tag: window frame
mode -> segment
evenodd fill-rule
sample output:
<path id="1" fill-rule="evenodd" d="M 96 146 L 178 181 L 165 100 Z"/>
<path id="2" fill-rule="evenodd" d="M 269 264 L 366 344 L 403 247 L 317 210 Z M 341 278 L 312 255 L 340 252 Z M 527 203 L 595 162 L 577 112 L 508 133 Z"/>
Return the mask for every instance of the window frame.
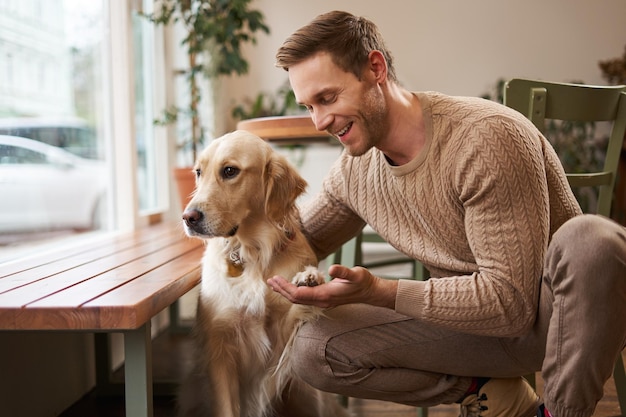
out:
<path id="1" fill-rule="evenodd" d="M 137 179 L 137 151 L 134 122 L 135 106 L 133 59 L 132 24 L 131 13 L 143 10 L 141 0 L 135 0 L 128 2 L 107 2 L 110 39 L 109 56 L 106 62 L 110 63 L 111 68 L 109 72 L 110 79 L 111 103 L 106 107 L 111 111 L 109 127 L 112 147 L 110 157 L 113 162 L 113 207 L 116 229 L 122 231 L 131 230 L 159 221 L 164 218 L 172 218 L 174 214 L 170 186 L 170 177 L 171 166 L 169 144 L 167 140 L 168 128 L 156 125 L 154 130 L 155 166 L 155 175 L 157 175 L 157 208 L 140 212 Z M 153 24 L 154 42 L 152 54 L 154 58 L 154 74 L 151 93 L 153 114 L 158 114 L 166 105 L 166 96 L 167 82 L 165 60 L 164 29 Z"/>

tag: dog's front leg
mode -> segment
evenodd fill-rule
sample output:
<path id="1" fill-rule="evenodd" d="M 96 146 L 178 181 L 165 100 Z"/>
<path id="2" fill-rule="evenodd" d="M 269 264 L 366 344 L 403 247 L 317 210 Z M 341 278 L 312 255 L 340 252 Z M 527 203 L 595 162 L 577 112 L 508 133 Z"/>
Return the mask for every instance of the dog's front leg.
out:
<path id="1" fill-rule="evenodd" d="M 198 306 L 195 331 L 197 347 L 197 357 L 194 358 L 198 365 L 198 374 L 204 376 L 208 390 L 202 398 L 210 411 L 209 417 L 241 417 L 239 374 L 237 370 L 238 366 L 236 357 L 238 350 L 232 330 L 221 321 L 213 307 L 215 300 L 202 294 L 198 300 Z"/>
<path id="2" fill-rule="evenodd" d="M 237 372 L 226 364 L 227 361 L 222 362 L 216 361 L 211 364 L 210 374 L 216 402 L 213 408 L 215 412 L 213 417 L 241 417 L 240 397 L 239 386 L 239 382 L 237 376 Z"/>

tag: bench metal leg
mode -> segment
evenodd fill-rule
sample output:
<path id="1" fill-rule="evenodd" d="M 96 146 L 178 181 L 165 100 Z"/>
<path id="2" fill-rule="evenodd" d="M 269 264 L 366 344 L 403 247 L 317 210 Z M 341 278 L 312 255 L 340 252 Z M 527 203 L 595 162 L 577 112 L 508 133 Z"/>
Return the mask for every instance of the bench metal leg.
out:
<path id="1" fill-rule="evenodd" d="M 95 356 L 96 376 L 96 386 L 100 391 L 107 392 L 106 390 L 110 388 L 111 382 L 111 361 L 109 355 L 110 350 L 109 341 L 109 333 L 95 333 L 94 336 Z"/>
<path id="2" fill-rule="evenodd" d="M 126 417 L 153 417 L 152 361 L 151 330 L 150 321 L 136 330 L 131 331 L 124 333 L 125 365 L 125 391 Z"/>

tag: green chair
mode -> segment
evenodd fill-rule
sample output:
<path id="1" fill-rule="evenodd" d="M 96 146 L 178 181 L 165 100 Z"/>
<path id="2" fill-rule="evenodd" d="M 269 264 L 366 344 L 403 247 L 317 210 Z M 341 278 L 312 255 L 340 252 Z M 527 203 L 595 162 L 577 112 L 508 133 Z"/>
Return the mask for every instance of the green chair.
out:
<path id="1" fill-rule="evenodd" d="M 611 207 L 617 179 L 618 166 L 626 129 L 626 86 L 593 86 L 518 79 L 512 79 L 504 85 L 504 104 L 524 114 L 542 132 L 546 131 L 546 119 L 576 122 L 610 122 L 611 128 L 603 167 L 596 172 L 566 172 L 571 187 L 594 187 L 598 189 L 597 207 L 593 212 L 609 217 L 611 216 Z M 619 356 L 614 369 L 614 376 L 621 413 L 626 416 L 626 376 L 621 356 Z"/>
<path id="2" fill-rule="evenodd" d="M 358 265 L 370 269 L 381 268 L 394 265 L 408 264 L 410 268 L 410 273 L 407 279 L 421 280 L 425 280 L 429 278 L 429 273 L 420 262 L 413 259 L 397 251 L 389 252 L 386 241 L 370 228 L 366 226 L 359 235 L 347 242 L 335 253 L 328 258 L 328 262 L 337 263 L 348 266 L 354 266 Z M 375 244 L 371 247 L 380 246 L 383 250 L 376 249 L 368 251 L 363 245 L 368 243 Z M 381 253 L 374 259 L 365 259 L 372 256 L 374 252 Z M 384 278 L 397 279 L 397 276 L 390 276 L 378 274 Z"/>

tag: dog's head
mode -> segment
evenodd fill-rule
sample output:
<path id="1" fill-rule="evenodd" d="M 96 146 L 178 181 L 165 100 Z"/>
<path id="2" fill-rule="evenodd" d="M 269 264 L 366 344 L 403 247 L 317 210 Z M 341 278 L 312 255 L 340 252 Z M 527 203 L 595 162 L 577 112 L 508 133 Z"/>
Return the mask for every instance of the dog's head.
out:
<path id="1" fill-rule="evenodd" d="M 239 229 L 264 219 L 277 224 L 281 223 L 294 209 L 296 199 L 306 188 L 306 182 L 282 155 L 275 152 L 267 142 L 247 131 L 235 131 L 212 141 L 200 154 L 194 168 L 196 179 L 196 188 L 192 199 L 187 206 L 183 214 L 186 233 L 192 236 L 207 237 L 229 237 L 235 235 Z"/>

